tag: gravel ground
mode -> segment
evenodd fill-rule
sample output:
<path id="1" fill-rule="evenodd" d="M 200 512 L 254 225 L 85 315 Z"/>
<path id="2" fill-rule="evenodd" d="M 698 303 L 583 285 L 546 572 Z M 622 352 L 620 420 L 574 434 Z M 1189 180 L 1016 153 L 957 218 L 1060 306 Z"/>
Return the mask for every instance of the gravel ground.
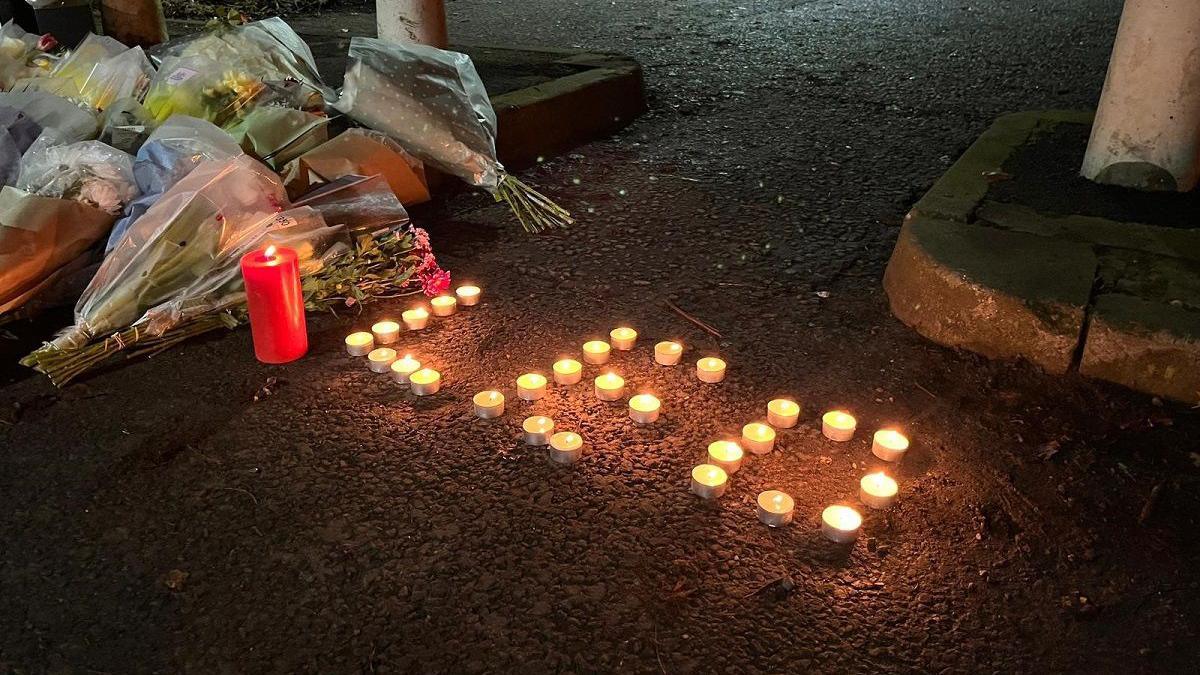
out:
<path id="1" fill-rule="evenodd" d="M 595 143 L 528 174 L 581 216 L 574 231 L 530 239 L 484 198 L 464 193 L 419 214 L 457 278 L 481 282 L 487 301 L 435 325 L 404 345 L 446 375 L 442 393 L 417 400 L 339 351 L 343 335 L 402 308 L 378 307 L 358 318 L 313 318 L 311 356 L 287 367 L 255 363 L 247 331 L 195 344 L 57 392 L 39 378 L 20 376 L 0 390 L 0 534 L 0 670 L 19 672 L 1037 672 L 1190 672 L 1198 655 L 1197 413 L 1076 377 L 1048 377 L 1024 365 L 995 363 L 928 344 L 890 317 L 879 282 L 905 208 L 997 114 L 1017 109 L 1088 106 L 1098 95 L 1120 4 L 1115 0 L 960 0 L 615 2 L 608 0 L 450 1 L 455 36 L 479 42 L 576 46 L 631 52 L 645 63 L 653 110 L 619 137 Z M 635 428 L 619 407 L 595 402 L 586 385 L 561 390 L 488 423 L 470 417 L 470 396 L 573 352 L 582 341 L 627 321 L 644 334 L 640 348 L 613 361 L 635 389 L 654 389 L 666 402 L 663 420 Z M 817 413 L 836 404 L 858 412 L 864 433 L 889 421 L 905 424 L 917 441 L 898 472 L 903 498 L 892 512 L 868 514 L 862 539 L 846 551 L 823 542 L 815 527 L 823 505 L 854 498 L 857 479 L 872 463 L 867 432 L 846 445 L 824 441 L 816 429 Z M 688 473 L 709 442 L 760 416 L 768 398 L 793 393 L 807 408 L 800 429 L 782 432 L 777 452 L 750 460 L 718 504 L 688 494 Z M 529 412 L 549 414 L 587 438 L 587 456 L 569 469 L 519 444 L 519 422 Z M 726 383 L 702 387 L 682 368 L 653 366 L 648 346 L 663 336 L 685 340 L 691 357 L 718 352 L 732 364 Z M 797 522 L 773 531 L 754 520 L 753 497 L 771 487 L 796 496 Z M 710 336 L 664 306 L 667 299 L 717 328 L 722 338 Z M 252 401 L 268 377 L 281 378 L 275 395 Z M 325 15 L 325 26 L 352 25 L 362 17 Z"/>

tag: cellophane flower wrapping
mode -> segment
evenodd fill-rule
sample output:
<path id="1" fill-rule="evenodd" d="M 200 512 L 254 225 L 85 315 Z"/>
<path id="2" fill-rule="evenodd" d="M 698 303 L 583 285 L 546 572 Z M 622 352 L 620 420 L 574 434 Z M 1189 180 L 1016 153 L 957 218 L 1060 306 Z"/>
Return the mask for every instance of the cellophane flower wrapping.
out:
<path id="1" fill-rule="evenodd" d="M 21 168 L 16 185 L 22 190 L 41 196 L 79 201 L 112 215 L 118 215 L 139 194 L 133 172 L 133 157 L 98 141 L 85 141 L 68 144 L 55 144 L 52 134 L 44 134 L 28 148 L 21 160 Z"/>
<path id="2" fill-rule="evenodd" d="M 109 37 L 89 34 L 78 47 L 57 63 L 47 76 L 22 80 L 14 85 L 13 90 L 40 90 L 49 92 L 92 110 L 103 111 L 116 101 L 129 98 L 138 99 L 144 93 L 154 71 L 148 58 L 140 47 L 129 48 Z"/>
<path id="3" fill-rule="evenodd" d="M 354 37 L 348 51 L 350 59 L 341 96 L 335 107 L 359 123 L 387 134 L 420 159 L 473 185 L 494 191 L 498 186 L 501 169 L 495 152 L 496 117 L 485 88 L 468 55 L 417 44 L 396 43 L 370 38 Z"/>
<path id="4" fill-rule="evenodd" d="M 316 211 L 306 209 L 303 219 L 278 216 L 287 206 L 285 191 L 278 177 L 266 167 L 245 155 L 226 160 L 204 162 L 171 188 L 129 228 L 107 256 L 75 307 L 75 324 L 52 343 L 61 350 L 79 346 L 147 319 L 147 330 L 164 331 L 178 318 L 180 310 L 160 311 L 195 295 L 196 289 L 212 289 L 205 281 L 237 269 L 239 251 L 249 251 L 273 230 L 289 228 L 301 221 L 313 228 L 325 225 Z M 148 313 L 157 308 L 159 320 L 150 324 Z"/>

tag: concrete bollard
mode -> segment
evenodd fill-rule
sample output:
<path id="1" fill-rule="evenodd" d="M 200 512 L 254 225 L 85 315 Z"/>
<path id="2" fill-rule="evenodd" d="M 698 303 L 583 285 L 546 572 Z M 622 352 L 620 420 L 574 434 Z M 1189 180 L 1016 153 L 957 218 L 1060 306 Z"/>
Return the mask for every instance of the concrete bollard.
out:
<path id="1" fill-rule="evenodd" d="M 415 42 L 445 49 L 448 44 L 445 9 L 443 0 L 376 0 L 378 37 L 385 40 L 403 42 Z"/>
<path id="2" fill-rule="evenodd" d="M 1126 0 L 1104 87 L 1081 170 L 1081 175 L 1096 182 L 1148 190 L 1190 191 L 1200 179 L 1200 0 Z"/>

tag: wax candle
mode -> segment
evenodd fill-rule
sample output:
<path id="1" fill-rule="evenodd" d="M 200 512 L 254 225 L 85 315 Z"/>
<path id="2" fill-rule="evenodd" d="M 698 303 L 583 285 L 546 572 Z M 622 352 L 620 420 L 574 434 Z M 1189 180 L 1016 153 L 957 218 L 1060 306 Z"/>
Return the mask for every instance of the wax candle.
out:
<path id="1" fill-rule="evenodd" d="M 825 413 L 822 418 L 822 432 L 828 439 L 839 442 L 849 441 L 855 433 L 857 422 L 853 416 L 843 411 L 831 411 Z"/>
<path id="2" fill-rule="evenodd" d="M 387 373 L 391 365 L 397 358 L 397 352 L 393 349 L 385 347 L 372 350 L 367 356 L 369 369 L 374 372 L 381 373 Z"/>
<path id="3" fill-rule="evenodd" d="M 875 509 L 885 509 L 890 507 L 896 499 L 898 494 L 898 485 L 896 481 L 882 472 L 864 475 L 860 482 L 860 500 L 866 505 Z"/>
<path id="4" fill-rule="evenodd" d="M 682 354 L 683 348 L 680 343 L 672 341 L 663 341 L 656 344 L 654 350 L 654 358 L 656 363 L 666 366 L 673 366 L 678 364 Z"/>
<path id="5" fill-rule="evenodd" d="M 728 487 L 728 475 L 721 467 L 709 464 L 702 464 L 693 468 L 691 475 L 691 492 L 705 499 L 714 499 L 724 494 Z"/>
<path id="6" fill-rule="evenodd" d="M 622 399 L 624 392 L 624 379 L 614 373 L 607 373 L 595 378 L 595 391 L 597 398 L 603 401 L 616 401 Z"/>
<path id="7" fill-rule="evenodd" d="M 841 544 L 851 543 L 858 537 L 862 522 L 862 517 L 857 511 L 850 507 L 841 505 L 832 505 L 823 510 L 821 531 L 824 536 L 831 541 Z"/>
<path id="8" fill-rule="evenodd" d="M 554 428 L 554 423 L 551 418 L 543 416 L 532 416 L 525 419 L 522 424 L 525 443 L 529 445 L 547 445 Z"/>
<path id="9" fill-rule="evenodd" d="M 622 351 L 629 351 L 633 349 L 638 335 L 634 329 L 627 327 L 619 327 L 610 331 L 610 341 L 612 348 Z"/>
<path id="10" fill-rule="evenodd" d="M 741 446 L 755 454 L 765 454 L 770 452 L 773 448 L 776 436 L 775 431 L 769 426 L 762 423 L 754 422 L 744 426 L 742 430 Z"/>
<path id="11" fill-rule="evenodd" d="M 431 299 L 430 303 L 434 315 L 440 317 L 445 317 L 454 314 L 457 308 L 457 301 L 455 296 L 441 295 Z"/>
<path id="12" fill-rule="evenodd" d="M 544 397 L 547 391 L 547 379 L 542 375 L 538 373 L 527 373 L 517 377 L 517 391 L 519 398 L 528 401 L 538 400 Z"/>
<path id="13" fill-rule="evenodd" d="M 390 366 L 393 380 L 397 383 L 402 384 L 409 384 L 411 375 L 422 368 L 421 362 L 417 360 L 410 355 L 406 354 L 405 356 L 394 361 Z"/>
<path id="14" fill-rule="evenodd" d="M 399 341 L 400 325 L 396 322 L 387 320 L 375 323 L 371 329 L 376 343 L 382 345 L 389 345 Z"/>
<path id="15" fill-rule="evenodd" d="M 769 424 L 777 428 L 793 428 L 798 422 L 801 407 L 793 400 L 780 398 L 771 400 L 767 406 L 767 419 Z"/>
<path id="16" fill-rule="evenodd" d="M 611 351 L 611 347 L 607 342 L 595 340 L 584 343 L 583 348 L 583 355 L 585 363 L 596 365 L 601 365 L 607 363 L 609 359 Z"/>
<path id="17" fill-rule="evenodd" d="M 473 306 L 479 303 L 481 292 L 480 287 L 473 285 L 464 285 L 458 287 L 455 292 L 458 304 L 462 306 Z"/>
<path id="18" fill-rule="evenodd" d="M 408 330 L 421 330 L 426 328 L 429 316 L 429 312 L 424 307 L 418 307 L 402 312 L 402 321 Z"/>
<path id="19" fill-rule="evenodd" d="M 726 370 L 726 364 L 723 360 L 713 357 L 707 357 L 699 360 L 696 367 L 696 376 L 702 381 L 708 383 L 719 383 L 724 379 Z"/>
<path id="20" fill-rule="evenodd" d="M 709 444 L 707 449 L 708 463 L 720 467 L 728 474 L 732 475 L 740 469 L 743 461 L 744 453 L 740 445 L 731 441 L 716 441 Z"/>
<path id="21" fill-rule="evenodd" d="M 649 394 L 640 394 L 632 397 L 629 401 L 629 416 L 635 422 L 641 424 L 647 424 L 655 422 L 659 417 L 661 409 L 661 404 L 658 398 Z"/>
<path id="22" fill-rule="evenodd" d="M 426 396 L 434 394 L 440 390 L 441 382 L 441 376 L 438 371 L 427 368 L 423 368 L 411 374 L 409 378 L 411 390 L 416 396 Z"/>
<path id="23" fill-rule="evenodd" d="M 374 349 L 374 339 L 371 333 L 363 331 L 351 333 L 345 338 L 346 350 L 349 355 L 359 357 L 367 355 L 370 351 Z"/>
<path id="24" fill-rule="evenodd" d="M 769 490 L 760 493 L 757 498 L 757 514 L 760 521 L 769 526 L 776 527 L 788 524 L 793 520 L 794 508 L 794 500 L 786 493 L 776 490 Z"/>
<path id="25" fill-rule="evenodd" d="M 564 464 L 569 464 L 578 460 L 582 454 L 583 440 L 581 436 L 573 432 L 556 432 L 549 438 L 549 456 L 552 461 Z"/>
<path id="26" fill-rule="evenodd" d="M 297 253 L 292 249 L 270 245 L 266 249 L 247 253 L 240 260 L 252 337 L 256 358 L 263 363 L 279 364 L 297 360 L 308 351 L 308 339 L 306 329 L 304 301 L 300 280 Z"/>
<path id="27" fill-rule="evenodd" d="M 571 385 L 579 383 L 582 377 L 582 364 L 578 361 L 568 358 L 564 358 L 554 363 L 552 368 L 556 384 L 563 385 Z"/>
<path id="28" fill-rule="evenodd" d="M 872 449 L 873 454 L 880 459 L 889 462 L 898 462 L 903 459 L 910 445 L 909 439 L 896 429 L 880 429 L 874 435 Z"/>
<path id="29" fill-rule="evenodd" d="M 487 390 L 475 394 L 473 398 L 474 409 L 476 416 L 482 419 L 490 419 L 498 417 L 504 413 L 505 407 L 505 397 L 501 392 L 493 390 Z"/>

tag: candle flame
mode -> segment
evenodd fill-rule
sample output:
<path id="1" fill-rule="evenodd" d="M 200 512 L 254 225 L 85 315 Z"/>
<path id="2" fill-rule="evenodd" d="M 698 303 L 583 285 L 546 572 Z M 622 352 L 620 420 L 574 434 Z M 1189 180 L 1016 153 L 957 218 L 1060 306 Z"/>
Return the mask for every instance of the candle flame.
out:
<path id="1" fill-rule="evenodd" d="M 273 244 L 271 244 L 265 249 L 264 253 L 264 257 L 270 258 L 274 257 L 277 251 L 277 247 Z"/>

